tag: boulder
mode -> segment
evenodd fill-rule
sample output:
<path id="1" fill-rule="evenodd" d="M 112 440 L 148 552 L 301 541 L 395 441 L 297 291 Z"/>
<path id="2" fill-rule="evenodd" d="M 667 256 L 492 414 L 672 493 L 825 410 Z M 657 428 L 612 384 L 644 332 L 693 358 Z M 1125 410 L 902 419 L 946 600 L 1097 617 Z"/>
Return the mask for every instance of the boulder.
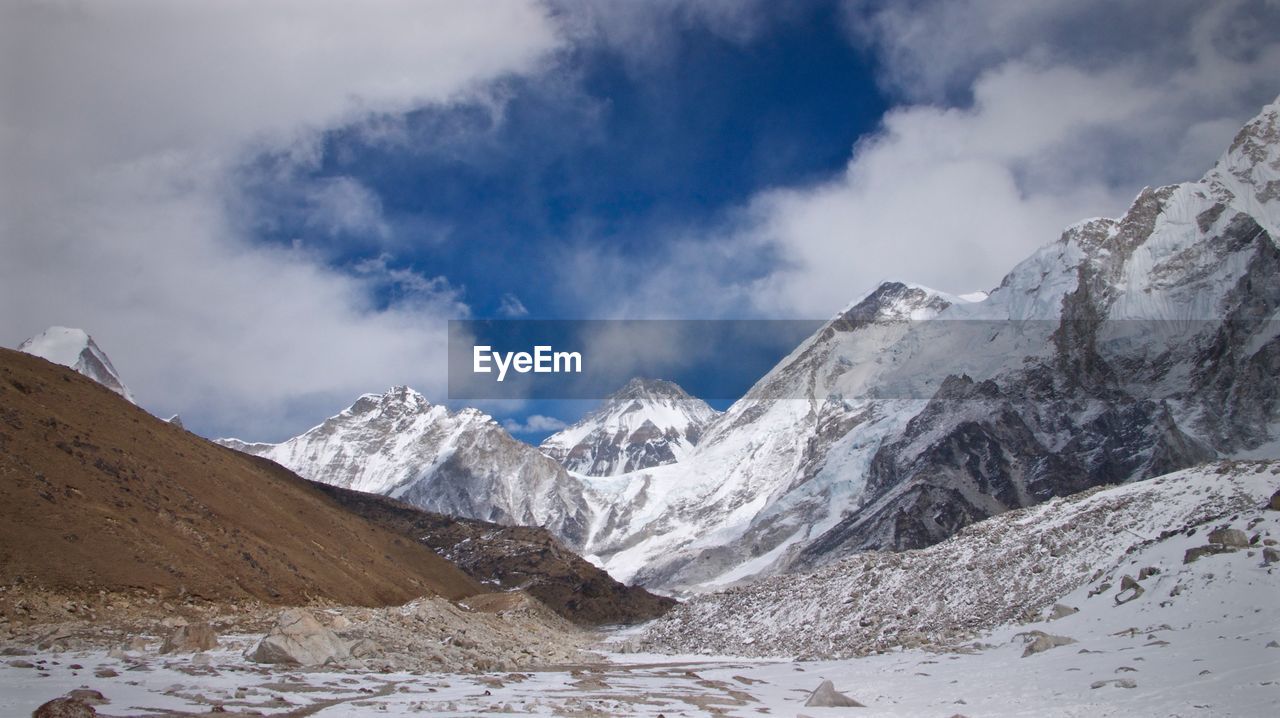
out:
<path id="1" fill-rule="evenodd" d="M 1053 635 L 1037 631 L 1033 631 L 1029 635 L 1033 637 L 1027 645 L 1021 657 L 1026 657 L 1058 647 L 1075 643 L 1075 639 L 1069 637 Z"/>
<path id="2" fill-rule="evenodd" d="M 1060 619 L 1079 612 L 1078 608 L 1073 607 L 1058 603 L 1055 603 L 1049 612 L 1047 620 L 1051 621 Z"/>
<path id="3" fill-rule="evenodd" d="M 218 640 L 216 634 L 208 623 L 201 622 L 176 627 L 164 640 L 160 649 L 160 654 L 179 653 L 191 653 L 212 650 L 218 646 Z"/>
<path id="4" fill-rule="evenodd" d="M 1210 532 L 1208 539 L 1208 543 L 1237 548 L 1248 548 L 1250 545 L 1248 536 L 1242 531 L 1238 529 L 1224 528 L 1220 528 Z"/>
<path id="5" fill-rule="evenodd" d="M 1236 548 L 1223 545 L 1208 544 L 1210 545 L 1201 546 L 1187 549 L 1184 555 L 1184 564 L 1188 564 L 1193 562 L 1204 556 L 1235 552 Z"/>
<path id="6" fill-rule="evenodd" d="M 65 695 L 68 698 L 80 700 L 90 705 L 101 705 L 109 703 L 109 702 L 100 691 L 82 688 L 72 690 Z"/>
<path id="7" fill-rule="evenodd" d="M 1117 606 L 1131 601 L 1141 596 L 1145 591 L 1140 584 L 1136 580 L 1126 574 L 1122 579 L 1119 590 L 1114 599 Z"/>
<path id="8" fill-rule="evenodd" d="M 856 700 L 835 690 L 833 683 L 829 680 L 824 680 L 810 695 L 804 705 L 808 707 L 866 707 Z"/>
<path id="9" fill-rule="evenodd" d="M 343 660 L 350 656 L 348 645 L 332 631 L 321 624 L 312 613 L 301 609 L 288 609 L 282 612 L 273 628 L 260 642 L 246 653 L 246 659 L 260 663 L 283 664 L 293 664 L 301 666 L 318 666 Z"/>
<path id="10" fill-rule="evenodd" d="M 32 714 L 32 718 L 92 718 L 98 715 L 96 709 L 81 699 L 66 697 L 51 700 L 39 706 Z"/>
<path id="11" fill-rule="evenodd" d="M 1269 503 L 1269 507 L 1271 510 L 1280 511 L 1280 490 L 1277 490 L 1271 497 Z"/>

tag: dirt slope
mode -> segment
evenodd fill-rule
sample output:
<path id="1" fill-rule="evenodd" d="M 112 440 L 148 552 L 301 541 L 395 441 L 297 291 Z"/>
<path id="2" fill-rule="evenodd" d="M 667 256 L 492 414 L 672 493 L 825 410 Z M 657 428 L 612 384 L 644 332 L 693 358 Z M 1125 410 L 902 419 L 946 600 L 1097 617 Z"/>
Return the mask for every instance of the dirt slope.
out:
<path id="1" fill-rule="evenodd" d="M 169 596 L 189 595 L 207 599 L 255 599 L 278 604 L 301 604 L 317 598 L 350 605 L 395 605 L 431 592 L 454 600 L 485 590 L 459 569 L 412 540 L 347 511 L 314 485 L 274 465 L 269 467 L 153 417 L 93 381 L 42 359 L 0 348 L 0 583 L 58 590 L 145 589 Z"/>
<path id="2" fill-rule="evenodd" d="M 534 527 L 505 526 L 478 520 L 453 518 L 425 511 L 385 497 L 328 486 L 319 486 L 347 509 L 419 542 L 453 562 L 481 583 L 500 589 L 522 589 L 540 600 L 563 617 L 582 625 L 598 625 L 642 622 L 663 615 L 677 603 L 673 599 L 655 595 L 638 586 L 626 586 L 563 546 L 545 529 Z"/>

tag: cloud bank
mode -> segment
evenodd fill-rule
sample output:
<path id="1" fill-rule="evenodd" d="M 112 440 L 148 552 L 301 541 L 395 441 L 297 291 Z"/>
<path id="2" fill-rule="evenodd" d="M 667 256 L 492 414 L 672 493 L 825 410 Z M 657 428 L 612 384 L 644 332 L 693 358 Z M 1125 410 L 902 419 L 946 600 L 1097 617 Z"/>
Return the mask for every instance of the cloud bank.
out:
<path id="1" fill-rule="evenodd" d="M 215 433 L 233 429 L 256 438 L 278 439 L 363 391 L 381 390 L 392 377 L 438 393 L 443 386 L 444 324 L 439 320 L 467 313 L 446 279 L 397 266 L 389 255 L 341 272 L 298 241 L 292 249 L 255 244 L 237 213 L 236 165 L 264 150 L 283 152 L 295 163 L 314 161 L 317 132 L 374 113 L 391 113 L 468 96 L 481 82 L 510 73 L 532 73 L 561 40 L 546 8 L 536 2 L 464 3 L 434 1 L 174 3 L 138 0 L 110 4 L 17 2 L 0 5 L 0 74 L 5 101 L 0 106 L 0 252 L 0 342 L 11 347 L 52 323 L 86 327 L 113 358 L 143 404 L 160 414 L 180 410 L 196 427 Z M 304 199 L 316 233 L 377 234 L 382 231 L 378 203 L 356 183 L 338 181 L 313 188 Z"/>
<path id="2" fill-rule="evenodd" d="M 1280 92 L 1275 69 L 1280 63 L 1280 5 L 1242 0 L 1218 3 L 1153 0 L 1130 3 L 1065 0 L 1030 3 L 951 2 L 850 2 L 843 7 L 850 40 L 877 57 L 880 83 L 896 102 L 876 132 L 858 141 L 840 175 L 806 187 L 781 187 L 760 193 L 714 228 L 673 228 L 669 234 L 687 236 L 660 260 L 630 268 L 606 248 L 592 248 L 570 265 L 574 276 L 617 276 L 629 272 L 636 287 L 626 307 L 635 316 L 754 314 L 815 318 L 829 316 L 885 279 L 907 280 L 958 293 L 992 288 L 1015 262 L 1056 238 L 1066 225 L 1088 217 L 1120 214 L 1142 187 L 1196 179 L 1211 167 L 1241 125 Z M 769 267 L 760 268 L 751 259 L 768 257 Z"/>

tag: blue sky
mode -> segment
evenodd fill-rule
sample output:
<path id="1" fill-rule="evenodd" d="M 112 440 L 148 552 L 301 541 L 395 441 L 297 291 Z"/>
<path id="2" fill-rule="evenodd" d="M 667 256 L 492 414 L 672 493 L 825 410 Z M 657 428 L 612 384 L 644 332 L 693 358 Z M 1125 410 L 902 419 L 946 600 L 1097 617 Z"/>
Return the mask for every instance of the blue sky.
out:
<path id="1" fill-rule="evenodd" d="M 445 323 L 458 317 L 823 319 L 887 279 L 912 281 L 955 293 L 990 288 L 1017 262 L 1080 218 L 1120 214 L 1141 187 L 1197 178 L 1212 165 L 1241 124 L 1280 93 L 1280 9 L 1264 0 L 1182 0 L 990 2 L 979 0 L 651 0 L 633 3 L 610 0 L 381 0 L 42 2 L 0 4 L 0 167 L 0 345 L 13 346 L 53 324 L 84 327 L 107 352 L 143 405 L 157 414 L 179 413 L 196 432 L 274 441 L 296 434 L 368 393 L 408 383 L 438 401 L 445 397 Z M 583 407 L 512 403 L 482 407 L 536 439 L 561 420 L 573 420 Z"/>
<path id="2" fill-rule="evenodd" d="M 317 245 L 334 268 L 354 267 L 384 253 L 393 266 L 447 279 L 477 318 L 519 315 L 520 306 L 536 318 L 585 318 L 611 315 L 610 306 L 594 306 L 559 288 L 557 265 L 580 244 L 608 245 L 623 262 L 660 262 L 669 249 L 671 227 L 713 226 L 763 189 L 819 182 L 843 170 L 856 139 L 873 129 L 888 106 L 876 83 L 870 56 L 849 42 L 837 3 L 806 0 L 778 15 L 745 41 L 721 36 L 704 25 L 671 22 L 661 51 L 639 61 L 624 49 L 591 37 L 556 52 L 540 75 L 499 78 L 475 101 L 418 109 L 394 118 L 394 137 L 369 132 L 366 125 L 336 128 L 323 134 L 319 159 L 281 184 L 274 175 L 277 158 L 260 158 L 245 168 L 258 241 Z M 355 182 L 379 208 L 381 227 L 319 225 L 308 197 L 314 186 Z M 744 257 L 736 272 L 764 274 L 773 257 Z"/>

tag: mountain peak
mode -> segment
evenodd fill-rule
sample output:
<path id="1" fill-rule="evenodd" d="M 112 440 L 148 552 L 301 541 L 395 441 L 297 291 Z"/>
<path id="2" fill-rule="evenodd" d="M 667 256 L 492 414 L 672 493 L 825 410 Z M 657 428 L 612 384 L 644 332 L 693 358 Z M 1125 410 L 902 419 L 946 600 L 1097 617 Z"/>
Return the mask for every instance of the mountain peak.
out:
<path id="1" fill-rule="evenodd" d="M 618 400 L 641 398 L 670 398 L 683 401 L 694 399 L 684 389 L 672 381 L 642 377 L 634 377 L 625 385 L 606 399 L 606 403 Z"/>
<path id="2" fill-rule="evenodd" d="M 539 447 L 543 453 L 561 463 L 565 468 L 591 476 L 609 476 L 676 462 L 686 455 L 699 440 L 706 425 L 719 414 L 703 401 L 690 395 L 674 382 L 658 379 L 636 377 L 606 399 L 600 407 L 573 425 L 547 438 Z"/>
<path id="3" fill-rule="evenodd" d="M 109 359 L 87 332 L 82 329 L 59 326 L 52 326 L 39 334 L 26 340 L 18 347 L 19 351 L 68 367 L 96 381 L 132 403 L 137 403 Z"/>

